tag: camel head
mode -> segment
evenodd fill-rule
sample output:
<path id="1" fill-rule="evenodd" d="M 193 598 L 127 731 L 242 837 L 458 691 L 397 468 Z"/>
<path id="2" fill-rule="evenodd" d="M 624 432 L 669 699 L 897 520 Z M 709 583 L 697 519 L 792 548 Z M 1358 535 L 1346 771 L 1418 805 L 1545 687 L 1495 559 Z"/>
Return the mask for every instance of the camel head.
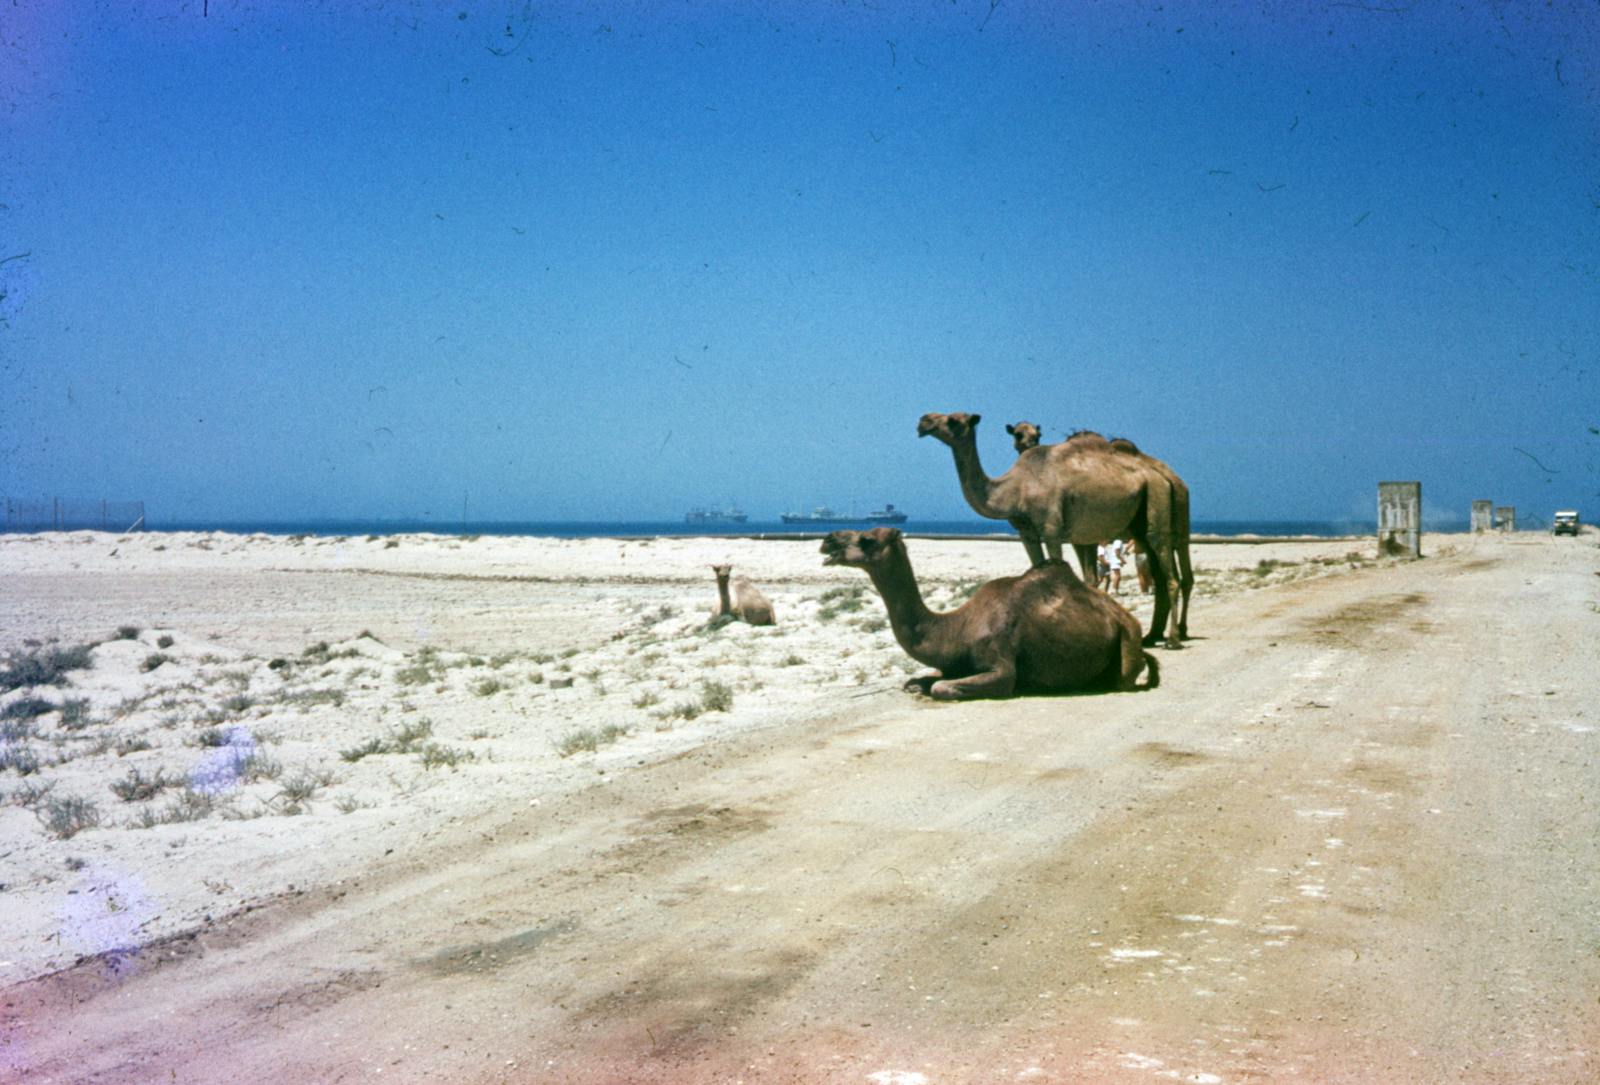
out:
<path id="1" fill-rule="evenodd" d="M 1013 436 L 1014 449 L 1019 453 L 1039 445 L 1041 432 L 1038 426 L 1030 422 L 1021 421 L 1006 426 L 1006 432 Z"/>
<path id="2" fill-rule="evenodd" d="M 822 542 L 820 550 L 825 556 L 824 564 L 865 568 L 887 560 L 900 547 L 902 534 L 897 528 L 879 527 L 866 532 L 843 530 L 830 533 Z"/>
<path id="3" fill-rule="evenodd" d="M 732 566 L 728 564 L 717 565 L 713 564 L 711 568 L 714 574 L 719 580 L 730 576 Z"/>
<path id="4" fill-rule="evenodd" d="M 975 443 L 975 430 L 981 419 L 981 415 L 964 413 L 943 414 L 929 413 L 922 416 L 918 425 L 918 436 L 922 437 L 932 435 L 942 442 L 953 447 L 960 443 Z"/>

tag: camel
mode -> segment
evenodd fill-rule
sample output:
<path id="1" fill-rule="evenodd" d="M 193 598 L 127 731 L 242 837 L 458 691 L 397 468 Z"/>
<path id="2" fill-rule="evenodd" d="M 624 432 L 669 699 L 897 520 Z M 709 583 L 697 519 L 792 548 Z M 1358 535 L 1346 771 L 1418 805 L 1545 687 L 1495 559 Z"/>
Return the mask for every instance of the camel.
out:
<path id="1" fill-rule="evenodd" d="M 882 526 L 867 532 L 844 530 L 830 533 L 821 544 L 825 565 L 843 565 L 864 570 L 883 599 L 896 640 L 911 657 L 937 670 L 908 680 L 904 687 L 943 700 L 1009 697 L 1016 692 L 1062 692 L 1094 688 L 1133 690 L 1139 673 L 1148 666 L 1147 690 L 1159 686 L 1159 665 L 1141 644 L 1141 628 L 1137 619 L 1108 596 L 1087 587 L 1064 562 L 985 582 L 958 610 L 935 613 L 923 602 L 900 530 Z"/>
<path id="2" fill-rule="evenodd" d="M 731 565 L 711 565 L 717 581 L 718 603 L 712 614 L 712 620 L 728 615 L 752 625 L 762 626 L 775 624 L 772 604 L 754 584 L 745 577 L 731 578 L 732 597 L 730 601 L 730 583 Z"/>
<path id="3" fill-rule="evenodd" d="M 1039 445 L 1021 452 L 1012 468 L 994 480 L 984 473 L 975 442 L 980 415 L 929 413 L 919 419 L 918 436 L 934 436 L 952 449 L 963 493 L 970 506 L 983 517 L 1007 520 L 1017 529 L 1033 567 L 1062 561 L 1062 545 L 1072 544 L 1087 578 L 1094 577 L 1095 545 L 1108 539 L 1132 537 L 1150 557 L 1156 574 L 1154 611 L 1146 645 L 1158 642 L 1165 627 L 1167 648 L 1178 649 L 1186 632 L 1187 605 L 1174 605 L 1175 595 L 1186 600 L 1193 576 L 1181 577 L 1174 549 L 1180 539 L 1187 558 L 1187 489 L 1180 509 L 1172 471 L 1159 471 L 1153 458 L 1117 449 L 1100 434 L 1082 430 L 1056 445 Z"/>
<path id="4" fill-rule="evenodd" d="M 1041 436 L 1041 430 L 1037 425 L 1026 421 L 1006 425 L 1006 432 L 1013 437 L 1013 444 L 1015 449 L 1019 454 L 1039 445 Z"/>

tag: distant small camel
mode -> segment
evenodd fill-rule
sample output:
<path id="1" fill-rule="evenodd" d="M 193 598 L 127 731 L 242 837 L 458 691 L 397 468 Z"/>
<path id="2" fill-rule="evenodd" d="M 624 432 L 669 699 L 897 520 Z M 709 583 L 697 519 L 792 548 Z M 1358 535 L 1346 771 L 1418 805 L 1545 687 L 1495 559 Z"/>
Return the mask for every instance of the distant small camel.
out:
<path id="1" fill-rule="evenodd" d="M 771 603 L 758 588 L 745 577 L 731 578 L 732 597 L 730 601 L 730 583 L 731 565 L 711 565 L 717 581 L 718 602 L 712 613 L 713 620 L 728 615 L 752 625 L 775 625 L 774 613 Z"/>
<path id="2" fill-rule="evenodd" d="M 1142 646 L 1139 620 L 1104 593 L 1086 587 L 1067 564 L 1059 562 L 983 583 L 965 604 L 951 612 L 932 612 L 922 599 L 900 530 L 883 526 L 867 532 L 835 531 L 820 544 L 826 563 L 864 569 L 884 601 L 896 639 L 909 656 L 938 670 L 909 680 L 905 686 L 942 700 L 1007 697 L 1018 691 L 1059 692 L 1095 688 L 1133 690 L 1139 673 L 1149 667 L 1146 689 L 1159 685 L 1159 665 Z"/>

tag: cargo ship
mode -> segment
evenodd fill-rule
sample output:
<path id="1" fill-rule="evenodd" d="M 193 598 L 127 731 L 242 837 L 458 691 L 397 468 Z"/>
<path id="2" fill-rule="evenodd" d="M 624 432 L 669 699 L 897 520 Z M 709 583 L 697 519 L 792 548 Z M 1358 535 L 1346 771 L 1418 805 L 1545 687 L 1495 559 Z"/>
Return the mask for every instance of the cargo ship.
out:
<path id="1" fill-rule="evenodd" d="M 882 509 L 861 515 L 839 513 L 826 506 L 818 506 L 809 514 L 795 512 L 782 514 L 781 518 L 784 524 L 808 524 L 813 525 L 846 524 L 892 525 L 905 523 L 909 517 L 904 512 L 897 510 L 893 504 L 888 504 Z"/>
<path id="2" fill-rule="evenodd" d="M 685 522 L 693 524 L 710 523 L 745 523 L 748 519 L 747 514 L 736 507 L 721 509 L 702 507 L 698 507 L 688 511 L 685 516 Z"/>

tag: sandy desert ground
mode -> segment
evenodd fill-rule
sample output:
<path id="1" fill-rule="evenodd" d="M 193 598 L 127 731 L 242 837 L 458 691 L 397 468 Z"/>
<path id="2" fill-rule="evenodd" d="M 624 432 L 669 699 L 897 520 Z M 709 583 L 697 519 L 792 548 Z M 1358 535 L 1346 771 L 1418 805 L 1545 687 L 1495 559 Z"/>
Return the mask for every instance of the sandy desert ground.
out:
<path id="1" fill-rule="evenodd" d="M 28 1081 L 850 1081 L 886 1085 L 978 1081 L 1592 1081 L 1600 1078 L 1600 852 L 1594 803 L 1600 551 L 1595 538 L 1426 536 L 1423 562 L 1373 561 L 1369 540 L 1199 544 L 1191 640 L 1150 692 L 940 706 L 899 691 L 910 672 L 863 573 L 822 567 L 816 542 L 79 534 L 0 537 L 0 652 L 8 659 L 0 719 L 0 1078 Z M 911 554 L 931 604 L 951 605 L 982 580 L 1024 567 L 1015 541 L 912 540 Z M 714 561 L 757 580 L 777 606 L 777 627 L 708 626 Z M 1150 607 L 1126 586 L 1124 598 L 1146 622 Z"/>

